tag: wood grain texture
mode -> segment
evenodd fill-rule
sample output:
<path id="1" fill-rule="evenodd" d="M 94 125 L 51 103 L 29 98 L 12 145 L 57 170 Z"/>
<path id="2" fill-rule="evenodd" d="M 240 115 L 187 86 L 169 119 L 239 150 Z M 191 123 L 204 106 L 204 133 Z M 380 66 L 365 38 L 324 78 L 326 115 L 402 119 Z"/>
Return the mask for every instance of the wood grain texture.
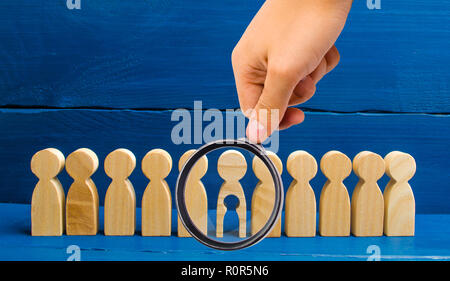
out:
<path id="1" fill-rule="evenodd" d="M 208 158 L 204 156 L 196 162 L 196 163 L 192 168 L 186 181 L 185 192 L 185 202 L 188 214 L 197 228 L 205 234 L 207 234 L 208 210 L 208 199 L 205 188 L 201 180 L 208 170 Z M 190 233 L 186 229 L 182 223 L 180 218 L 178 215 L 178 237 L 191 237 Z M 180 157 L 179 164 L 179 170 L 180 172 L 185 163 L 196 150 L 188 150 Z"/>
<path id="2" fill-rule="evenodd" d="M 343 180 L 349 176 L 352 170 L 352 162 L 346 155 L 338 151 L 328 151 L 322 158 L 320 162 L 320 167 L 322 172 L 328 179 L 323 187 L 320 195 L 319 210 L 319 232 L 321 236 L 350 236 L 350 221 L 351 212 L 350 200 L 346 186 L 343 184 Z"/>
<path id="3" fill-rule="evenodd" d="M 251 206 L 251 231 L 252 235 L 256 234 L 267 222 L 273 210 L 275 202 L 275 188 L 273 180 L 269 170 L 259 158 L 255 156 L 252 163 L 253 172 L 259 181 L 256 186 L 253 192 Z M 270 151 L 267 151 L 267 155 L 274 164 L 280 175 L 282 174 L 283 166 L 279 157 L 274 153 Z M 271 232 L 265 237 L 280 237 L 281 233 L 281 216 Z"/>
<path id="4" fill-rule="evenodd" d="M 238 203 L 236 210 L 239 220 L 239 237 L 243 238 L 246 237 L 246 217 L 247 213 L 246 200 L 242 186 L 239 181 L 246 174 L 247 168 L 247 163 L 245 157 L 239 151 L 233 150 L 227 150 L 220 155 L 217 164 L 217 169 L 220 176 L 224 181 L 220 188 L 217 203 L 216 237 L 223 237 L 223 231 L 224 217 L 227 211 L 227 208 L 224 203 L 225 198 L 230 195 L 235 195 L 238 199 Z"/>
<path id="5" fill-rule="evenodd" d="M 193 96 L 204 103 L 204 107 L 221 108 L 235 108 L 239 107 L 230 59 L 233 48 L 264 1 L 237 0 L 200 2 L 195 0 L 166 0 L 136 1 L 131 5 L 124 1 L 84 1 L 81 11 L 67 9 L 64 1 L 31 2 L 24 0 L 0 2 L 0 40 L 3 44 L 0 56 L 0 92 L 9 94 L 0 95 L 0 105 L 28 105 L 69 107 L 88 106 L 127 108 L 167 108 L 192 107 Z M 347 23 L 336 45 L 341 55 L 340 65 L 318 84 L 318 94 L 302 106 L 314 109 L 353 112 L 358 111 L 449 112 L 450 105 L 449 90 L 450 55 L 446 38 L 450 37 L 450 2 L 439 0 L 398 0 L 391 2 L 380 10 L 368 10 L 365 1 L 354 1 Z M 167 97 L 177 96 L 168 103 Z"/>
<path id="6" fill-rule="evenodd" d="M 127 149 L 120 148 L 113 151 L 105 158 L 104 165 L 105 172 L 112 180 L 106 192 L 104 207 L 104 234 L 110 236 L 125 236 L 134 235 L 136 226 L 136 195 L 132 184 L 128 178 L 133 171 L 136 165 L 136 159 L 133 153 Z"/>
<path id="7" fill-rule="evenodd" d="M 312 237 L 316 235 L 316 200 L 314 192 L 309 182 L 314 178 L 317 172 L 317 163 L 314 157 L 310 154 L 308 152 L 299 150 L 291 153 L 288 158 L 286 166 L 288 173 L 292 176 L 293 180 L 290 185 L 286 193 L 285 214 L 285 234 L 289 237 Z"/>
<path id="8" fill-rule="evenodd" d="M 58 150 L 54 148 L 49 148 L 39 151 L 33 155 L 31 162 L 31 170 L 39 180 L 33 191 L 31 205 L 31 234 L 34 236 L 62 236 L 64 229 L 64 203 L 65 198 L 64 191 L 57 177 L 63 168 L 65 161 L 64 155 Z"/>
<path id="9" fill-rule="evenodd" d="M 393 151 L 385 156 L 386 168 L 386 173 L 391 178 L 384 191 L 384 210 L 385 214 L 384 227 L 384 233 L 388 236 L 414 236 L 415 232 L 415 201 L 413 192 L 408 182 L 414 175 L 416 171 L 416 163 L 414 158 L 409 154 L 397 151 Z"/>
<path id="10" fill-rule="evenodd" d="M 142 171 L 150 181 L 144 192 L 142 200 L 142 221 L 141 225 L 142 229 L 142 236 L 170 236 L 171 234 L 172 202 L 170 189 L 165 179 L 172 169 L 172 159 L 169 153 L 161 149 L 153 149 L 146 154 L 142 161 Z"/>
<path id="11" fill-rule="evenodd" d="M 141 160 L 151 148 L 161 148 L 169 152 L 176 162 L 187 149 L 198 148 L 199 144 L 189 144 L 177 145 L 173 144 L 170 135 L 171 129 L 177 122 L 170 121 L 171 111 L 156 112 L 152 111 L 80 110 L 12 110 L 0 109 L 0 130 L 9 134 L 0 134 L 0 168 L 6 176 L 0 178 L 0 201 L 7 202 L 29 203 L 37 178 L 29 171 L 30 159 L 36 151 L 49 147 L 56 147 L 66 155 L 81 147 L 88 147 L 96 153 L 101 162 L 116 147 L 124 147 L 132 151 Z M 409 182 L 414 189 L 414 196 L 421 199 L 416 201 L 416 213 L 450 213 L 450 191 L 444 183 L 450 181 L 448 170 L 450 155 L 448 148 L 450 137 L 448 130 L 450 126 L 450 116 L 421 114 L 350 114 L 306 113 L 306 121 L 299 126 L 280 132 L 280 145 L 277 155 L 285 162 L 289 154 L 298 149 L 305 150 L 319 160 L 328 149 L 337 149 L 352 158 L 361 151 L 368 150 L 384 156 L 393 150 L 404 151 L 413 155 L 421 170 Z M 97 186 L 101 205 L 103 205 L 106 192 L 111 180 L 103 171 L 98 171 L 91 177 Z M 139 206 L 145 188 L 149 181 L 142 172 L 135 172 L 129 177 L 136 191 Z M 215 169 L 211 169 L 202 179 L 203 184 L 211 194 L 218 194 L 220 178 Z M 257 180 L 250 170 L 241 181 L 247 201 L 247 206 L 250 207 L 253 189 Z M 326 179 L 320 171 L 311 181 L 317 200 Z M 358 182 L 357 175 L 351 174 L 344 182 L 350 194 Z M 166 179 L 173 194 L 178 174 L 177 169 L 173 169 Z M 62 172 L 58 176 L 66 192 L 73 181 L 66 173 Z M 287 173 L 282 173 L 282 179 L 286 189 L 293 178 Z M 386 174 L 377 182 L 382 189 L 387 185 L 389 178 Z M 209 209 L 215 209 L 217 203 L 215 199 L 208 202 Z M 211 163 L 217 163 L 218 156 L 208 155 Z M 176 206 L 172 197 L 172 207 Z M 431 193 L 429 186 L 434 187 Z"/>
<path id="12" fill-rule="evenodd" d="M 67 235 L 96 235 L 99 227 L 99 199 L 97 189 L 91 177 L 98 167 L 99 163 L 97 155 L 92 150 L 85 148 L 80 148 L 70 154 L 66 160 L 66 171 L 74 180 L 67 193 L 66 206 L 66 231 Z"/>
<path id="13" fill-rule="evenodd" d="M 378 180 L 384 175 L 385 169 L 385 163 L 382 157 L 375 153 L 367 151 L 364 151 L 357 154 L 353 161 L 353 171 L 360 178 L 353 192 L 351 200 L 351 231 L 354 236 L 381 236 L 383 233 L 384 209 L 384 202 L 383 195 L 377 183 Z"/>

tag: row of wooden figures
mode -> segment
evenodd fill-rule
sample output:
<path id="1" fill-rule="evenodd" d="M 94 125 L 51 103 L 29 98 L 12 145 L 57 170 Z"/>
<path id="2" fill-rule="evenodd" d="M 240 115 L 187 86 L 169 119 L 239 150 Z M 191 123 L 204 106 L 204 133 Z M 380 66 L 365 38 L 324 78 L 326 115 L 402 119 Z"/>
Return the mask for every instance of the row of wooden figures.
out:
<path id="1" fill-rule="evenodd" d="M 353 161 L 353 169 L 359 180 L 350 199 L 343 181 L 352 172 L 352 162 L 343 152 L 331 151 L 322 156 L 319 168 L 328 179 L 321 192 L 319 204 L 319 233 L 323 236 L 372 236 L 414 236 L 415 204 L 413 192 L 408 182 L 415 174 L 416 166 L 414 158 L 406 153 L 395 151 L 388 154 L 384 158 L 372 152 L 364 151 L 356 155 Z M 99 161 L 95 153 L 87 148 L 77 149 L 66 158 L 58 149 L 48 148 L 35 153 L 31 162 L 31 170 L 40 179 L 33 192 L 31 208 L 32 236 L 61 236 L 65 228 L 67 235 L 97 235 L 99 223 L 99 199 L 96 187 L 90 177 L 97 170 Z M 117 149 L 107 156 L 104 163 L 105 172 L 113 180 L 107 190 L 104 205 L 104 235 L 134 235 L 136 219 L 136 198 L 134 188 L 128 179 L 136 165 L 136 159 L 132 152 L 126 149 Z M 310 237 L 316 235 L 316 198 L 309 182 L 317 174 L 317 163 L 313 156 L 304 151 L 294 151 L 287 159 L 287 169 L 293 180 L 286 193 L 285 208 L 285 234 L 289 237 Z M 142 236 L 171 236 L 172 201 L 169 186 L 165 180 L 172 168 L 172 157 L 163 149 L 154 149 L 147 153 L 142 161 L 142 171 L 150 180 L 142 199 Z M 216 236 L 223 237 L 223 220 L 227 209 L 223 201 L 228 195 L 235 195 L 239 200 L 236 210 L 239 217 L 239 237 L 246 237 L 246 199 L 239 180 L 245 175 L 247 168 L 245 157 L 237 150 L 228 150 L 220 155 L 217 165 L 219 174 L 224 181 L 220 189 L 217 204 Z M 252 195 L 251 208 L 251 234 L 258 232 L 266 222 L 273 208 L 275 193 L 274 185 L 268 169 L 259 158 L 255 157 L 251 166 L 259 181 Z M 192 169 L 186 185 L 186 204 L 190 217 L 201 231 L 207 234 L 207 195 L 201 180 L 208 170 L 208 160 L 204 155 Z M 65 199 L 63 188 L 56 177 L 65 166 L 68 173 L 74 180 Z M 376 182 L 386 173 L 391 178 L 383 193 Z M 269 156 L 281 175 L 283 169 L 281 161 L 276 154 L 269 152 Z M 195 151 L 190 149 L 179 159 L 179 170 Z M 190 236 L 178 217 L 178 237 Z M 268 237 L 279 237 L 281 233 L 281 222 L 279 221 Z"/>

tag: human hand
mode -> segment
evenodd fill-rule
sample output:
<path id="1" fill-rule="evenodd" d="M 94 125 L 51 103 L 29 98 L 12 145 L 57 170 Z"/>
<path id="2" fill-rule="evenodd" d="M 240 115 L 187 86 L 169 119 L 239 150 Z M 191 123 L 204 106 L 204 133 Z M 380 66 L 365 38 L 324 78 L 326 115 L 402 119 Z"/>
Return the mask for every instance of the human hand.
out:
<path id="1" fill-rule="evenodd" d="M 304 113 L 299 109 L 292 106 L 305 102 L 312 97 L 315 92 L 317 82 L 337 65 L 339 61 L 339 53 L 334 44 L 343 28 L 353 0 L 267 0 L 255 16 L 235 47 L 232 54 L 232 63 L 240 105 L 244 115 L 250 119 L 247 129 L 247 137 L 254 142 L 261 143 L 276 129 L 285 129 L 293 125 L 301 123 L 304 119 Z"/>

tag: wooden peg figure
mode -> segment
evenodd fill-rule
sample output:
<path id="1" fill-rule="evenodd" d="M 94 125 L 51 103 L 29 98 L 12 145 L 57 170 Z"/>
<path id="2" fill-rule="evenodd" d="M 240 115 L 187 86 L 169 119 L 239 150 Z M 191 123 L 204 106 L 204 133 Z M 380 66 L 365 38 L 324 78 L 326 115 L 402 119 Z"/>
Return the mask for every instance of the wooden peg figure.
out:
<path id="1" fill-rule="evenodd" d="M 319 204 L 319 233 L 323 236 L 350 236 L 350 215 L 351 217 L 350 201 L 347 189 L 342 181 L 350 175 L 352 168 L 351 160 L 344 154 L 338 151 L 329 151 L 322 158 L 320 164 L 321 171 L 328 179 L 321 192 Z"/>
<path id="2" fill-rule="evenodd" d="M 246 158 L 238 151 L 234 150 L 228 150 L 221 154 L 218 160 L 218 172 L 221 178 L 225 180 L 221 186 L 218 197 L 217 206 L 217 213 L 216 236 L 219 237 L 223 237 L 223 222 L 226 211 L 227 213 L 227 208 L 224 203 L 224 199 L 229 195 L 233 195 L 237 197 L 239 201 L 236 209 L 239 219 L 239 237 L 243 238 L 246 237 L 246 214 L 247 210 L 246 205 L 246 201 L 243 189 L 239 181 L 245 175 L 247 168 Z"/>
<path id="3" fill-rule="evenodd" d="M 409 154 L 397 151 L 393 151 L 385 156 L 386 170 L 387 175 L 391 178 L 384 191 L 384 209 L 385 213 L 384 228 L 385 235 L 390 236 L 414 236 L 415 230 L 415 201 L 412 189 L 408 182 L 414 175 L 416 170 L 416 164 L 414 158 Z"/>
<path id="4" fill-rule="evenodd" d="M 74 180 L 68 191 L 66 203 L 66 231 L 67 235 L 96 235 L 98 231 L 99 221 L 99 201 L 97 189 L 94 183 L 90 177 L 97 170 L 99 162 L 97 156 L 92 150 L 85 148 L 81 148 L 71 153 L 66 160 L 66 171 Z"/>
<path id="5" fill-rule="evenodd" d="M 132 184 L 128 179 L 136 165 L 136 159 L 133 153 L 126 149 L 117 149 L 107 155 L 104 164 L 105 172 L 112 180 L 112 181 L 106 192 L 104 208 L 104 229 L 105 235 L 128 236 L 134 235 L 135 231 L 136 215 L 136 198 L 134 189 Z"/>
<path id="6" fill-rule="evenodd" d="M 207 203 L 207 196 L 206 191 L 201 179 L 206 173 L 208 169 L 208 160 L 206 156 L 202 156 L 195 164 L 191 170 L 185 186 L 185 201 L 187 210 L 190 217 L 198 229 L 207 235 L 208 208 Z M 184 153 L 179 160 L 179 170 L 180 172 L 185 163 L 196 150 L 192 149 Z M 178 215 L 178 237 L 191 237 L 191 236 L 182 223 Z"/>
<path id="7" fill-rule="evenodd" d="M 259 157 L 255 156 L 253 159 L 252 166 L 255 175 L 259 180 L 259 181 L 253 192 L 251 206 L 251 231 L 252 235 L 258 232 L 267 222 L 273 210 L 275 202 L 275 188 L 273 180 L 269 170 Z M 283 167 L 280 158 L 274 153 L 268 150 L 267 155 L 274 164 L 280 175 L 282 174 Z M 281 218 L 280 218 L 269 235 L 266 237 L 281 237 Z"/>
<path id="8" fill-rule="evenodd" d="M 377 183 L 377 182 L 383 175 L 385 171 L 385 163 L 383 158 L 377 154 L 367 151 L 363 151 L 356 155 L 353 161 L 353 169 L 359 180 L 353 192 L 351 202 L 351 231 L 354 236 L 382 236 L 383 232 L 384 208 L 384 204 L 383 195 Z"/>
<path id="9" fill-rule="evenodd" d="M 172 201 L 169 187 L 165 179 L 169 174 L 172 168 L 172 159 L 169 153 L 161 149 L 153 149 L 145 155 L 142 161 L 142 170 L 146 177 L 150 179 L 150 182 L 146 188 L 142 200 L 142 236 L 171 236 L 171 231 Z"/>
<path id="10" fill-rule="evenodd" d="M 58 150 L 53 148 L 48 148 L 38 152 L 32 157 L 31 164 L 31 171 L 37 176 L 39 180 L 35 187 L 32 195 L 31 210 L 31 222 L 32 228 L 30 233 L 34 236 L 62 236 L 64 229 L 64 213 L 65 197 L 63 188 L 57 177 L 63 168 L 65 161 L 64 155 Z"/>
<path id="11" fill-rule="evenodd" d="M 287 161 L 287 170 L 293 178 L 293 180 L 286 194 L 285 221 L 285 232 L 288 237 L 312 237 L 316 235 L 316 200 L 314 192 L 309 182 L 317 174 L 317 163 L 313 156 L 305 151 L 295 151 L 290 154 Z"/>

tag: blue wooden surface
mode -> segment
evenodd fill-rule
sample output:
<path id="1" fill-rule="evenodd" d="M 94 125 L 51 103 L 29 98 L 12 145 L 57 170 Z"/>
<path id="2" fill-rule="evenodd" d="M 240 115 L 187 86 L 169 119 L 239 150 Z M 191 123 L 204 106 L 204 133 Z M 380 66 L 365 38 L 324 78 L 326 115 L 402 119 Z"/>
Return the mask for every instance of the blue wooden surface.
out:
<path id="1" fill-rule="evenodd" d="M 36 151 L 48 147 L 56 147 L 66 155 L 80 147 L 89 147 L 99 155 L 100 167 L 93 177 L 97 186 L 102 204 L 110 180 L 103 171 L 103 160 L 108 153 L 119 147 L 127 148 L 135 153 L 137 160 L 137 167 L 130 178 L 135 187 L 139 204 L 148 181 L 141 172 L 140 163 L 146 152 L 154 148 L 163 148 L 171 154 L 174 163 L 172 171 L 167 179 L 173 194 L 176 178 L 178 174 L 177 165 L 179 157 L 188 149 L 197 147 L 200 145 L 174 145 L 170 137 L 171 128 L 178 123 L 170 121 L 171 111 L 62 110 L 0 110 L 0 132 L 8 132 L 0 135 L 0 150 L 0 166 L 3 175 L 0 179 L 0 202 L 10 202 L 29 203 L 36 180 L 29 167 L 31 157 Z M 300 149 L 308 151 L 319 161 L 323 154 L 330 150 L 339 150 L 352 158 L 359 152 L 365 150 L 373 151 L 383 156 L 393 150 L 405 151 L 413 155 L 417 163 L 417 172 L 411 182 L 416 198 L 418 213 L 450 213 L 450 195 L 449 188 L 450 176 L 448 172 L 450 157 L 448 129 L 450 125 L 450 116 L 419 114 L 348 114 L 308 113 L 304 124 L 280 133 L 280 149 L 278 154 L 285 166 L 287 157 L 292 151 Z M 211 198 L 209 208 L 214 208 L 221 180 L 217 174 L 217 162 L 212 157 L 209 162 L 209 170 L 203 181 Z M 256 184 L 256 180 L 250 167 L 242 183 L 245 189 L 249 207 L 252 190 Z M 324 176 L 320 172 L 311 182 L 318 199 L 325 180 Z M 348 187 L 350 195 L 358 179 L 353 173 L 345 182 Z M 66 191 L 72 182 L 65 172 L 62 172 L 60 178 Z M 282 178 L 286 189 L 290 183 L 291 177 L 285 171 Z M 385 175 L 379 183 L 383 189 L 389 178 Z"/>
<path id="2" fill-rule="evenodd" d="M 450 215 L 417 215 L 416 237 L 369 237 L 365 238 L 345 237 L 286 238 L 283 234 L 281 238 L 266 238 L 258 244 L 247 249 L 230 252 L 214 250 L 202 245 L 192 238 L 179 238 L 173 235 L 169 237 L 143 237 L 138 234 L 130 237 L 108 237 L 103 235 L 102 231 L 95 236 L 30 237 L 29 205 L 15 204 L 0 204 L 0 217 L 8 217 L 8 220 L 0 220 L 0 260 L 65 260 L 71 255 L 66 253 L 67 247 L 71 245 L 78 245 L 81 250 L 81 260 L 255 260 L 367 260 L 368 256 L 367 249 L 370 245 L 376 245 L 380 248 L 381 260 L 450 260 Z M 138 210 L 137 230 L 140 231 L 140 210 Z M 173 230 L 176 230 L 174 212 L 173 221 Z"/>
<path id="3" fill-rule="evenodd" d="M 64 1 L 36 1 L 16 0 L 0 2 L 0 105 L 77 107 L 82 106 L 95 106 L 121 108 L 174 108 L 191 106 L 194 99 L 203 100 L 205 107 L 222 108 L 234 108 L 238 106 L 230 60 L 231 51 L 263 0 L 196 1 L 192 0 L 161 0 L 143 1 L 96 0 L 82 1 L 82 10 L 67 10 Z M 310 108 L 338 111 L 384 110 L 398 112 L 450 112 L 449 82 L 450 60 L 449 46 L 450 30 L 450 2 L 441 0 L 398 0 L 382 2 L 382 10 L 368 10 L 365 1 L 355 1 L 345 29 L 337 43 L 342 59 L 340 66 L 320 83 L 317 95 L 303 106 Z"/>

